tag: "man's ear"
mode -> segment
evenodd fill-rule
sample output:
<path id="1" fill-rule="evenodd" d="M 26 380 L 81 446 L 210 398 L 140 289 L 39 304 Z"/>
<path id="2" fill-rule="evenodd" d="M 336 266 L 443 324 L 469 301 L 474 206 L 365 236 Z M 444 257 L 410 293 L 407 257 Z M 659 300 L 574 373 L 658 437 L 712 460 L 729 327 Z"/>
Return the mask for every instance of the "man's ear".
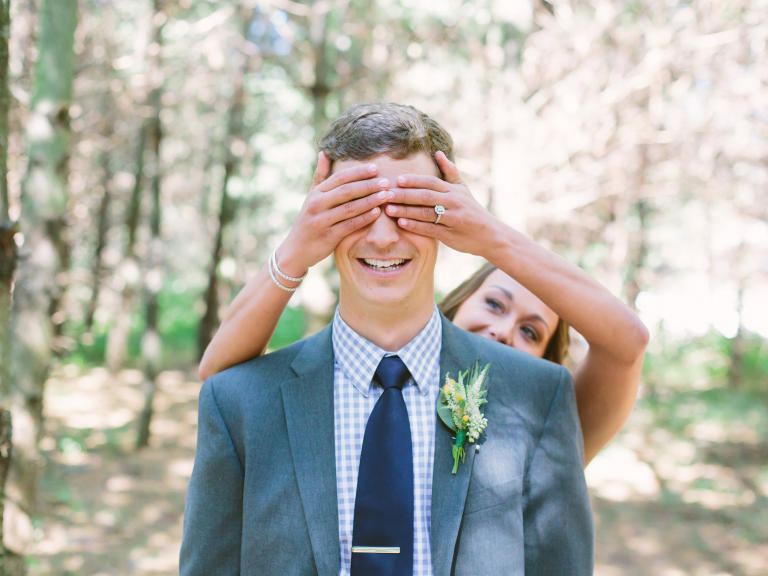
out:
<path id="1" fill-rule="evenodd" d="M 330 158 L 322 151 L 318 153 L 317 165 L 313 174 L 312 186 L 317 186 L 331 175 L 331 166 L 332 166 Z"/>
<path id="2" fill-rule="evenodd" d="M 328 177 L 329 177 L 334 173 L 335 163 L 337 161 L 330 157 L 327 153 L 323 152 L 324 155 L 328 163 Z"/>

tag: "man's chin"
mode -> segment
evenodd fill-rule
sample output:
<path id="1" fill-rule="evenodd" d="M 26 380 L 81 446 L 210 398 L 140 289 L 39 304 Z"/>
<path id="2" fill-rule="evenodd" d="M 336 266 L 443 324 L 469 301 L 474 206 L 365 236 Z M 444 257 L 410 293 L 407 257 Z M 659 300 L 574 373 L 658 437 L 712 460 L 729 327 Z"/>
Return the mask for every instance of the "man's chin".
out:
<path id="1" fill-rule="evenodd" d="M 392 315 L 407 311 L 414 311 L 422 305 L 431 309 L 434 299 L 421 291 L 405 290 L 398 286 L 390 286 L 388 287 L 378 287 L 363 292 L 353 299 L 359 309 L 366 312 L 381 312 L 388 315 Z"/>
<path id="2" fill-rule="evenodd" d="M 393 310 L 405 308 L 413 295 L 411 293 L 405 294 L 392 290 L 385 290 L 377 290 L 365 295 L 362 301 L 367 309 L 374 309 L 381 308 Z"/>
<path id="3" fill-rule="evenodd" d="M 405 311 L 410 312 L 416 312 L 422 305 L 432 307 L 434 300 L 431 282 L 426 281 L 414 273 L 416 268 L 409 268 L 414 264 L 410 261 L 405 270 L 390 276 L 370 273 L 359 268 L 352 270 L 353 274 L 348 277 L 346 283 L 342 277 L 341 298 L 343 308 L 358 310 L 361 315 L 368 316 L 373 314 L 389 316 Z"/>

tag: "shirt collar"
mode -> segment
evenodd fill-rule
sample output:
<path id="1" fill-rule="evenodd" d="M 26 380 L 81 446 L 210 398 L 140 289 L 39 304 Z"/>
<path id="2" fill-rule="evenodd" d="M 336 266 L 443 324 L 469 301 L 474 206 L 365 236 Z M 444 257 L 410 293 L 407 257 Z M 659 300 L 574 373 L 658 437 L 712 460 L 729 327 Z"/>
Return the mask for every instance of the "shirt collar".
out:
<path id="1" fill-rule="evenodd" d="M 420 394 L 426 395 L 431 384 L 438 385 L 429 380 L 437 369 L 439 381 L 439 359 L 442 340 L 442 326 L 436 305 L 428 322 L 416 336 L 398 351 L 390 353 L 372 343 L 357 333 L 343 320 L 337 307 L 332 324 L 332 338 L 335 361 L 359 392 L 367 397 L 373 385 L 373 377 L 378 364 L 385 355 L 398 355 L 407 367 Z"/>

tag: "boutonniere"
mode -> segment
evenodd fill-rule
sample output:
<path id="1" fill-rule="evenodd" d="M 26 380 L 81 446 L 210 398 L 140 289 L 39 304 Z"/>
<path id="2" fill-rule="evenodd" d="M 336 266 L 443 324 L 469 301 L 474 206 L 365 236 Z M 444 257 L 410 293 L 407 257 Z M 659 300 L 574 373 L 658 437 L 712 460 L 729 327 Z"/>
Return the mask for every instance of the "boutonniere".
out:
<path id="1" fill-rule="evenodd" d="M 484 431 L 487 425 L 487 420 L 480 410 L 481 406 L 487 402 L 485 382 L 490 363 L 480 370 L 477 361 L 471 372 L 467 370 L 458 374 L 458 381 L 451 378 L 450 373 L 446 374 L 444 386 L 440 389 L 440 400 L 437 411 L 443 423 L 455 433 L 455 439 L 452 451 L 454 462 L 452 474 L 456 474 L 460 459 L 463 463 L 465 456 L 464 446 L 466 442 L 474 443 Z"/>

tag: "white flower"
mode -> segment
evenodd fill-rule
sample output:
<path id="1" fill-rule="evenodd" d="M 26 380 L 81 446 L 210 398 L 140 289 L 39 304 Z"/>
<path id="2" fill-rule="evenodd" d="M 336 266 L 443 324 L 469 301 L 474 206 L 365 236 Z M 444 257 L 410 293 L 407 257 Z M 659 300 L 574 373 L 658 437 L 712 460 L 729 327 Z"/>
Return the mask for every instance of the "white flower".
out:
<path id="1" fill-rule="evenodd" d="M 455 443 L 453 447 L 454 466 L 453 473 L 457 470 L 459 459 L 463 460 L 465 454 L 463 446 L 466 440 L 473 444 L 484 431 L 487 425 L 487 420 L 479 409 L 486 401 L 485 379 L 490 365 L 486 365 L 481 372 L 477 362 L 471 371 L 459 372 L 458 381 L 454 380 L 447 373 L 445 383 L 440 392 L 440 404 L 438 408 L 438 414 L 443 422 L 456 434 Z"/>

